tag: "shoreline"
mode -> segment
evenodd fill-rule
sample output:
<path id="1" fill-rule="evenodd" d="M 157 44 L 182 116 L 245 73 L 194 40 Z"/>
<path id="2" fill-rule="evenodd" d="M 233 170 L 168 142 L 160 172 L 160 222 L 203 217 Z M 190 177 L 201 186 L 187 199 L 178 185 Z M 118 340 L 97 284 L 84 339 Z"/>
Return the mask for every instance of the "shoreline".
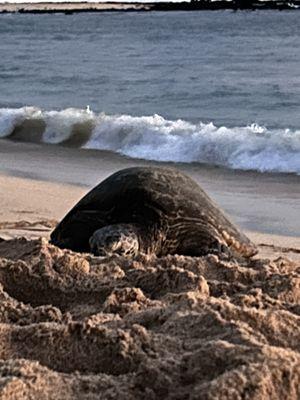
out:
<path id="1" fill-rule="evenodd" d="M 0 3 L 0 14 L 9 13 L 31 13 L 35 14 L 54 13 L 62 13 L 67 14 L 87 12 L 136 12 L 159 11 L 190 11 L 213 10 L 296 10 L 300 9 L 300 0 L 289 1 L 269 0 L 251 0 L 247 1 L 237 0 L 228 1 L 224 0 L 220 0 L 212 2 L 208 0 L 196 0 L 189 2 L 150 2 L 144 3 L 134 2 L 130 3 L 126 2 L 65 2 L 57 3 L 53 2 L 27 3 Z"/>

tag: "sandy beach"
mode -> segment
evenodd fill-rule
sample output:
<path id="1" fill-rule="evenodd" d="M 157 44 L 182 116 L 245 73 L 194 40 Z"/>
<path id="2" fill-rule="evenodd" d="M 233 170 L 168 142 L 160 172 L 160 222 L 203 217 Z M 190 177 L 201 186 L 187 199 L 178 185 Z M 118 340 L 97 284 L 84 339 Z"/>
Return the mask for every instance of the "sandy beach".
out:
<path id="1" fill-rule="evenodd" d="M 199 0 L 188 2 L 68 2 L 0 3 L 0 393 L 1 400 L 300 400 L 300 120 L 299 107 L 300 85 L 300 40 L 296 41 L 300 1 L 264 0 Z M 173 167 L 178 171 L 138 168 L 120 172 L 128 167 Z M 98 183 L 98 188 L 69 212 Z"/>
<path id="2" fill-rule="evenodd" d="M 89 189 L 116 170 L 131 165 L 146 165 L 150 162 L 129 159 L 107 152 L 81 150 L 63 147 L 2 140 L 0 153 L 0 238 L 0 300 L 0 399 L 97 399 L 155 399 L 298 399 L 300 395 L 299 316 L 300 245 L 299 222 L 299 177 L 294 175 L 262 174 L 183 164 L 177 166 L 198 181 L 259 247 L 259 254 L 250 260 L 229 260 L 221 256 L 210 255 L 198 258 L 179 256 L 156 257 L 140 256 L 131 261 L 120 257 L 104 258 L 62 250 L 48 243 L 49 234 L 59 220 Z"/>

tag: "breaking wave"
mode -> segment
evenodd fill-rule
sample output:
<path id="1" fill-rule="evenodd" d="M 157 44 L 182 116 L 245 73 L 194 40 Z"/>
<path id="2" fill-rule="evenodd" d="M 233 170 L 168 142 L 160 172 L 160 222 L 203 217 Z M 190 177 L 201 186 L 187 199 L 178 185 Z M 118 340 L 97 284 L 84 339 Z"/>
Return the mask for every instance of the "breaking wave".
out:
<path id="1" fill-rule="evenodd" d="M 0 109 L 0 137 L 15 140 L 61 144 L 91 149 L 108 150 L 132 157 L 150 160 L 163 161 L 183 162 L 188 163 L 195 162 L 227 167 L 233 169 L 256 170 L 263 172 L 286 172 L 300 174 L 300 130 L 280 129 L 270 129 L 254 124 L 243 127 L 218 127 L 211 123 L 205 124 L 201 122 L 195 124 L 182 120 L 167 120 L 158 115 L 138 117 L 127 115 L 116 115 L 96 114 L 88 109 L 84 110 L 70 108 L 60 111 L 44 111 L 38 108 L 30 107 L 24 107 L 19 109 Z"/>

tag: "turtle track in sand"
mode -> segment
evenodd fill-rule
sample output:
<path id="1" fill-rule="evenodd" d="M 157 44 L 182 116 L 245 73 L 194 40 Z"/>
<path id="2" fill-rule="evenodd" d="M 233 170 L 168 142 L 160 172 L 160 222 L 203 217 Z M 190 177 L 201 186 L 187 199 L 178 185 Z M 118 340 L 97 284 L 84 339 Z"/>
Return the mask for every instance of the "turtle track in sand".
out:
<path id="1" fill-rule="evenodd" d="M 222 259 L 211 255 L 197 258 L 180 256 L 154 257 L 140 257 L 130 261 L 119 257 L 104 259 L 60 249 L 47 243 L 45 239 L 32 240 L 16 239 L 0 242 L 0 399 L 98 399 L 100 394 L 102 399 L 300 399 L 300 263 L 281 258 L 272 261 L 259 259 L 239 261 Z"/>

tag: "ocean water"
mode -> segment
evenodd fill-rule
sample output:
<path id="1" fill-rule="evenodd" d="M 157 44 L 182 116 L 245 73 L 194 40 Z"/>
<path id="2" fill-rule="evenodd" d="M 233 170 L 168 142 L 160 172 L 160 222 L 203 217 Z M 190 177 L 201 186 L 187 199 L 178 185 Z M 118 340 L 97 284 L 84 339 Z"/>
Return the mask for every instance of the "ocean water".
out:
<path id="1" fill-rule="evenodd" d="M 300 35 L 299 12 L 258 11 L 252 12 L 207 11 L 199 12 L 104 13 L 35 15 L 0 15 L 0 136 L 25 141 L 42 141 L 55 144 L 68 143 L 74 146 L 110 150 L 132 157 L 163 161 L 204 163 L 240 169 L 300 173 Z"/>

